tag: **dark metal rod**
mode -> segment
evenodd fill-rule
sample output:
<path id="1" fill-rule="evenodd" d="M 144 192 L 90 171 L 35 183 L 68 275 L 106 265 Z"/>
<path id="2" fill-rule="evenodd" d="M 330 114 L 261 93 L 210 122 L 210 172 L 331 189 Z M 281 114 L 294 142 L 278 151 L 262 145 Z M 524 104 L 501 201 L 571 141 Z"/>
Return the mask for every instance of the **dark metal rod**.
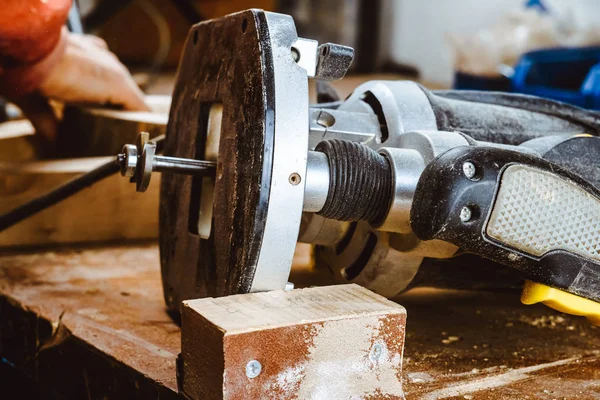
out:
<path id="1" fill-rule="evenodd" d="M 155 156 L 153 160 L 153 171 L 193 175 L 205 175 L 214 174 L 216 167 L 216 163 L 211 161 L 198 160 L 164 156 Z"/>
<path id="2" fill-rule="evenodd" d="M 50 192 L 34 199 L 1 216 L 0 217 L 0 232 L 31 216 L 65 199 L 104 178 L 114 174 L 119 171 L 119 166 L 116 161 L 109 161 L 93 170 L 71 180 Z"/>

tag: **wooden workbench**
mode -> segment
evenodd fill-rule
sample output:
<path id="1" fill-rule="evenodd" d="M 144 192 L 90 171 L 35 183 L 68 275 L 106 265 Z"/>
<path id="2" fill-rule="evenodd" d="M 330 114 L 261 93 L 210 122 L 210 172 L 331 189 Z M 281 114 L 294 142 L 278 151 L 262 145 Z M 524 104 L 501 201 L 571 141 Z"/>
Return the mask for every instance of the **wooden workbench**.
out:
<path id="1" fill-rule="evenodd" d="M 0 255 L 0 353 L 6 369 L 22 371 L 45 394 L 54 391 L 71 398 L 107 398 L 178 399 L 175 362 L 180 346 L 180 329 L 166 312 L 162 297 L 157 246 L 153 242 L 132 245 L 58 249 Z M 499 294 L 439 291 L 419 289 L 397 299 L 409 310 L 404 366 L 404 385 L 408 399 L 600 399 L 600 331 L 582 319 L 563 315 L 541 306 L 526 307 L 519 303 L 517 293 Z M 17 379 L 2 383 L 3 393 L 10 393 L 9 385 L 18 386 L 23 382 Z"/>

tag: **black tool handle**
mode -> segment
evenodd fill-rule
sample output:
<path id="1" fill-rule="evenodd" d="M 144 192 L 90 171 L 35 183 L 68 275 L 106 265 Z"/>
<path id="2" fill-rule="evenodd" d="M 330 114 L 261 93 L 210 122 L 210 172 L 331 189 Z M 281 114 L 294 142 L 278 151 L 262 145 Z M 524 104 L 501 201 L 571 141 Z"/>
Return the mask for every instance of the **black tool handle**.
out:
<path id="1" fill-rule="evenodd" d="M 583 109 L 566 103 L 529 95 L 499 92 L 466 91 L 458 90 L 432 91 L 422 88 L 428 98 L 435 115 L 438 130 L 449 131 L 459 131 L 479 141 L 518 145 L 528 140 L 540 137 L 559 134 L 586 133 L 596 136 L 600 135 L 600 114 L 595 111 Z"/>
<path id="2" fill-rule="evenodd" d="M 463 250 L 517 269 L 526 279 L 563 290 L 596 301 L 600 301 L 600 192 L 585 180 L 546 160 L 516 151 L 496 148 L 495 147 L 457 147 L 444 153 L 426 167 L 417 186 L 411 212 L 411 226 L 416 235 L 423 240 L 439 239 L 455 244 Z M 473 164 L 476 172 L 472 177 L 465 173 L 465 163 Z"/>
<path id="3" fill-rule="evenodd" d="M 535 139 L 522 145 L 536 150 L 541 157 L 546 160 L 558 165 L 579 176 L 600 190 L 600 137 L 587 135 L 561 135 Z"/>

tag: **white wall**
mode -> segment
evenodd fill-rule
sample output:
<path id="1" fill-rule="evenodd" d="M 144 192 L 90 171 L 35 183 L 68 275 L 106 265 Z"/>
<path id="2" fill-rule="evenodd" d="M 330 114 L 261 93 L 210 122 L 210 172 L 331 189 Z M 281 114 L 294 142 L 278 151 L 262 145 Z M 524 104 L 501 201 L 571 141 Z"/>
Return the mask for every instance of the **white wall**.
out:
<path id="1" fill-rule="evenodd" d="M 391 61 L 416 67 L 424 80 L 448 85 L 452 84 L 453 70 L 452 53 L 448 36 L 448 32 L 465 33 L 474 33 L 487 26 L 494 24 L 506 13 L 521 8 L 526 0 L 383 0 L 383 5 L 380 62 Z M 600 0 L 546 0 L 547 5 L 557 12 L 570 13 L 567 17 L 576 19 L 585 23 L 600 24 Z"/>

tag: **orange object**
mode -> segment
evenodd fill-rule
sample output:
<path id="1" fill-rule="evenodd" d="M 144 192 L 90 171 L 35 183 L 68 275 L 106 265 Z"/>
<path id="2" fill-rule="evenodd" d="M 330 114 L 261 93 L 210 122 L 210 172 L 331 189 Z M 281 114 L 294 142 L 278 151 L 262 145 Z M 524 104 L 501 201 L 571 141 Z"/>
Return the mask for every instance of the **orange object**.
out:
<path id="1" fill-rule="evenodd" d="M 10 97 L 14 97 L 26 94 L 36 89 L 43 80 L 47 73 L 56 63 L 64 50 L 61 30 L 66 20 L 72 0 L 4 0 L 0 17 L 0 94 Z"/>

